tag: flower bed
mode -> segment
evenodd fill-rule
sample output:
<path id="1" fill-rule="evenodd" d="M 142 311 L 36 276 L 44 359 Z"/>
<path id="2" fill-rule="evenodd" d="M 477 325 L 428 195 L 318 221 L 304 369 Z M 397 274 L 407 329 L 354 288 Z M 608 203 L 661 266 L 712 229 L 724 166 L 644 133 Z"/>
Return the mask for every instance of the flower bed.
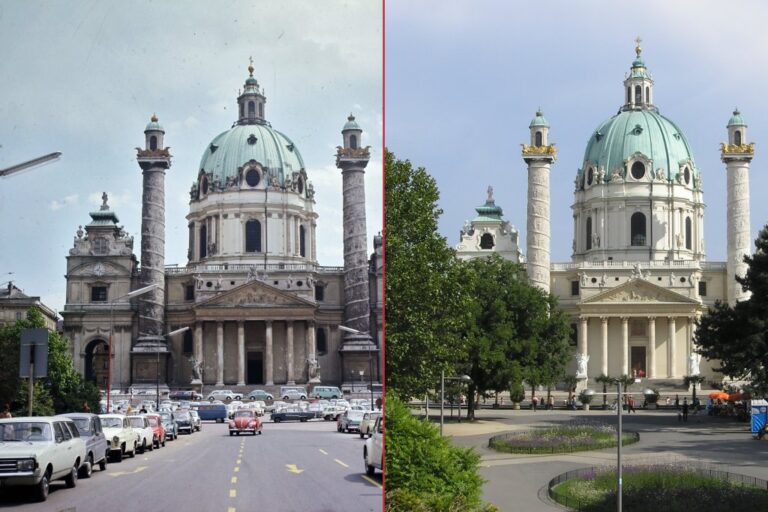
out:
<path id="1" fill-rule="evenodd" d="M 654 510 L 656 512 L 694 511 L 701 512 L 720 512 L 724 510 L 768 510 L 768 491 L 764 480 L 726 472 L 688 466 L 660 466 L 624 467 L 622 505 L 625 512 Z M 550 498 L 572 509 L 586 512 L 616 511 L 616 499 L 617 481 L 615 468 L 591 468 L 562 475 L 550 482 Z"/>
<path id="2" fill-rule="evenodd" d="M 565 424 L 551 427 L 540 428 L 528 431 L 511 433 L 492 437 L 489 442 L 489 447 L 501 452 L 529 454 L 541 454 L 562 453 L 610 448 L 617 446 L 617 435 L 616 428 L 610 425 L 588 420 L 575 420 Z M 623 446 L 639 441 L 639 435 L 634 432 L 623 432 Z"/>

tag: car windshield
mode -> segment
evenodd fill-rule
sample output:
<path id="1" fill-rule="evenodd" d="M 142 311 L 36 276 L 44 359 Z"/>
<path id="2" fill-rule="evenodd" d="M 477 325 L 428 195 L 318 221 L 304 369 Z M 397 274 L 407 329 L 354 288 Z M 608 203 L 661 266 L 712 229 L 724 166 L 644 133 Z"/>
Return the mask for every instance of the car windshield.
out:
<path id="1" fill-rule="evenodd" d="M 24 441 L 39 442 L 51 441 L 52 437 L 50 425 L 46 423 L 32 422 L 15 422 L 0 424 L 0 439 L 4 442 Z"/>
<path id="2" fill-rule="evenodd" d="M 90 435 L 90 418 L 72 418 L 72 420 L 75 424 L 78 430 L 81 435 Z"/>
<path id="3" fill-rule="evenodd" d="M 362 418 L 365 412 L 356 410 L 352 410 L 348 412 L 348 417 L 351 419 L 362 419 Z"/>
<path id="4" fill-rule="evenodd" d="M 121 418 L 112 418 L 106 417 L 108 418 L 102 418 L 102 426 L 106 428 L 122 428 L 123 423 Z"/>
<path id="5" fill-rule="evenodd" d="M 176 414 L 176 419 L 179 420 L 189 420 L 190 416 L 188 412 L 186 411 L 177 411 Z"/>
<path id="6" fill-rule="evenodd" d="M 132 427 L 139 428 L 144 428 L 144 419 L 141 417 L 131 417 L 133 418 L 129 418 L 129 422 Z"/>
<path id="7" fill-rule="evenodd" d="M 235 413 L 236 418 L 237 417 L 253 417 L 253 412 L 249 410 L 240 410 Z"/>
<path id="8" fill-rule="evenodd" d="M 149 425 L 153 427 L 158 425 L 158 418 L 154 417 L 148 417 Z"/>

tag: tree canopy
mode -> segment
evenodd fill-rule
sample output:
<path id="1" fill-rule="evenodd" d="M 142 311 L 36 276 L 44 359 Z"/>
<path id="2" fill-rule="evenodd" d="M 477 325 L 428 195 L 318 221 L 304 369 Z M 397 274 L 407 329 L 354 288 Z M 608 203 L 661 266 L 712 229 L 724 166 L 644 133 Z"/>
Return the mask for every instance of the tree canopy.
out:
<path id="1" fill-rule="evenodd" d="M 755 242 L 756 250 L 755 255 L 743 257 L 748 266 L 746 276 L 736 276 L 736 280 L 747 291 L 751 292 L 750 298 L 732 306 L 718 301 L 708 313 L 702 317 L 695 334 L 695 341 L 698 351 L 707 358 L 719 361 L 720 365 L 716 370 L 732 378 L 749 380 L 757 391 L 764 394 L 768 392 L 768 226 L 764 226 Z"/>
<path id="2" fill-rule="evenodd" d="M 441 370 L 451 370 L 455 362 L 463 357 L 465 351 L 460 333 L 466 329 L 469 316 L 470 301 L 463 283 L 464 275 L 452 249 L 438 232 L 438 219 L 442 212 L 437 206 L 439 194 L 435 181 L 424 168 L 414 168 L 409 161 L 397 160 L 391 152 L 386 152 L 385 159 L 386 317 L 386 384 L 389 389 L 403 399 L 422 395 L 438 383 Z"/>

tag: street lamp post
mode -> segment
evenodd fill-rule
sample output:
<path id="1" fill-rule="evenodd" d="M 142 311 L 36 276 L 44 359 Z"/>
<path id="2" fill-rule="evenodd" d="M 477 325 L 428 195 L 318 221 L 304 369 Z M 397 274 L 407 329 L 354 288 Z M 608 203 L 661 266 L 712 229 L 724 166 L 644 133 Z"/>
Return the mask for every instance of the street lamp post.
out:
<path id="1" fill-rule="evenodd" d="M 448 380 L 454 380 L 466 383 L 472 380 L 468 375 L 464 375 L 455 377 L 445 377 L 445 373 L 444 368 L 441 372 L 441 386 L 440 409 L 440 433 L 441 437 L 443 436 L 444 422 L 444 403 L 445 381 Z M 461 413 L 459 404 L 459 423 Z"/>
<path id="2" fill-rule="evenodd" d="M 157 283 L 132 291 L 122 296 L 116 298 L 110 301 L 110 330 L 108 347 L 107 388 L 107 413 L 111 412 L 110 404 L 111 402 L 111 391 L 112 369 L 112 353 L 114 324 L 114 305 L 118 300 L 126 298 L 131 299 L 148 293 L 158 287 Z"/>
<path id="3" fill-rule="evenodd" d="M 159 409 L 159 365 L 160 361 L 159 354 L 159 349 L 156 353 L 156 405 L 158 411 Z M 190 329 L 189 325 L 181 328 L 174 330 L 166 334 L 165 337 L 169 338 L 177 334 L 188 331 Z"/>

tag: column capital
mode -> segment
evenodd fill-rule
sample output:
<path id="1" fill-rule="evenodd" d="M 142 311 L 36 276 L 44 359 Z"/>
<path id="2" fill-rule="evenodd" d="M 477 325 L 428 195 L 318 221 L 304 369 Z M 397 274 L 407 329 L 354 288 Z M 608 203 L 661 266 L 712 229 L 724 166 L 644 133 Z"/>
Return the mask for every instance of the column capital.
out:
<path id="1" fill-rule="evenodd" d="M 268 328 L 271 328 L 273 323 L 273 320 L 265 320 L 265 323 Z"/>
<path id="2" fill-rule="evenodd" d="M 675 320 L 677 317 L 678 316 L 668 315 L 667 318 L 670 321 L 675 321 Z"/>
<path id="3" fill-rule="evenodd" d="M 610 318 L 606 316 L 602 316 L 600 317 L 601 323 L 605 324 L 608 323 L 609 319 Z"/>
<path id="4" fill-rule="evenodd" d="M 590 317 L 586 315 L 580 315 L 578 318 L 580 322 L 584 323 L 588 321 Z"/>
<path id="5" fill-rule="evenodd" d="M 620 317 L 623 324 L 628 324 L 628 322 L 630 318 L 629 316 L 622 316 Z"/>
<path id="6" fill-rule="evenodd" d="M 244 327 L 245 320 L 237 320 L 238 327 L 241 328 L 239 327 Z"/>
<path id="7" fill-rule="evenodd" d="M 654 316 L 648 316 L 647 318 L 650 324 L 650 322 L 651 322 L 655 323 L 656 317 Z"/>

